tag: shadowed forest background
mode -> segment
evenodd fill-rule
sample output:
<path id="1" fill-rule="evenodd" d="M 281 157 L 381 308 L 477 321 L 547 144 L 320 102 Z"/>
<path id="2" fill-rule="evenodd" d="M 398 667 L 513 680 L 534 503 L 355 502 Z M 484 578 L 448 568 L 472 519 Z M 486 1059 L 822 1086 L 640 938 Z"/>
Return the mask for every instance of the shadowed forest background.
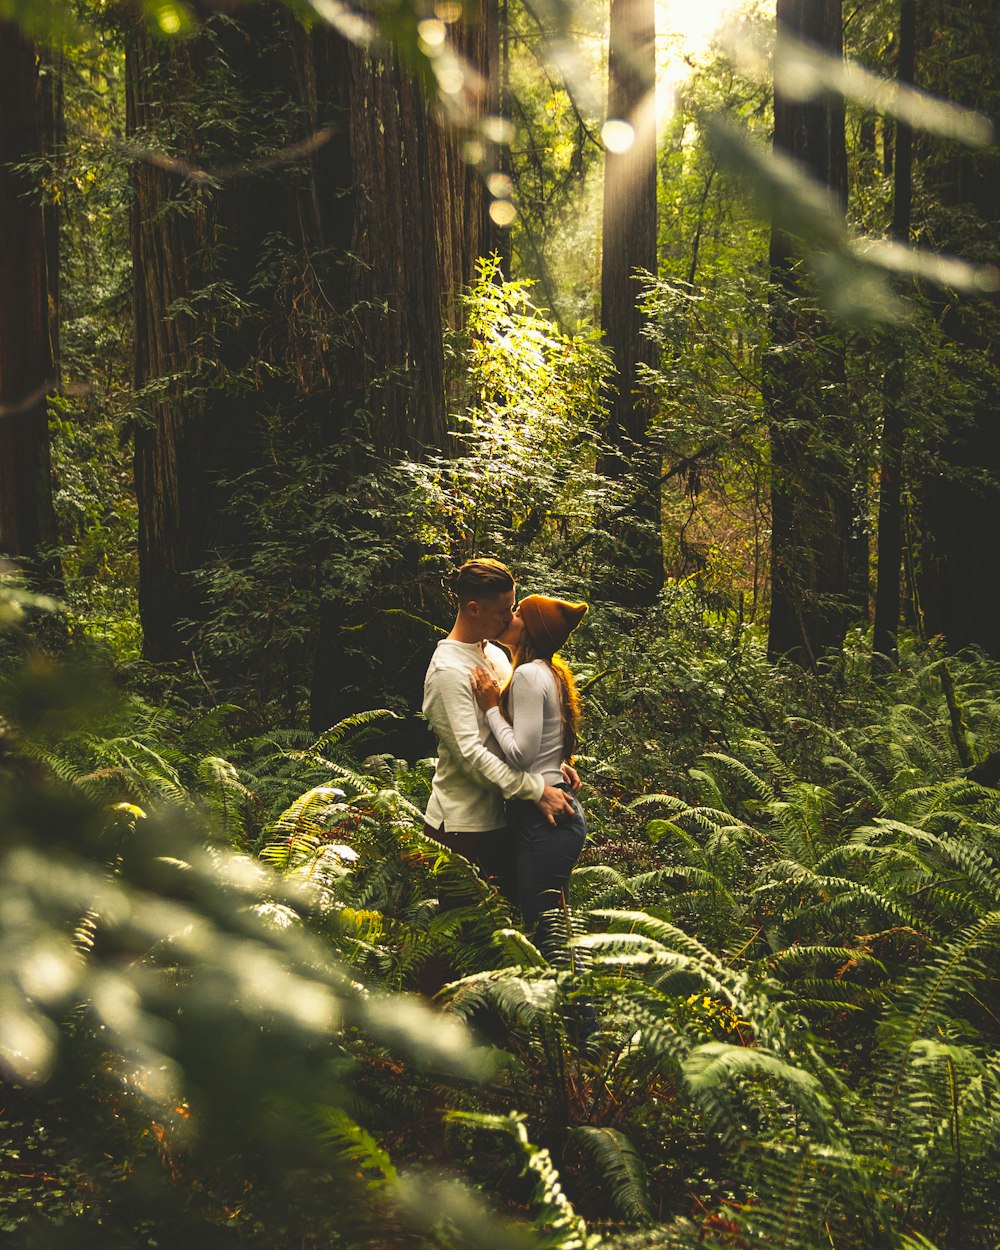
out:
<path id="1" fill-rule="evenodd" d="M 481 1247 L 988 1250 L 1000 1237 L 1000 589 L 991 546 L 1000 527 L 998 9 L 961 0 L 749 0 L 724 7 L 679 0 L 412 0 L 353 8 L 332 0 L 0 0 L 0 1230 L 13 1246 Z M 473 555 L 499 555 L 530 591 L 590 601 L 568 651 L 585 706 L 579 770 L 590 833 L 549 958 L 530 941 L 510 904 L 422 830 L 435 744 L 418 714 L 426 662 L 453 617 L 449 574 Z M 418 995 L 422 968 L 446 955 L 461 975 L 432 1001 Z"/>

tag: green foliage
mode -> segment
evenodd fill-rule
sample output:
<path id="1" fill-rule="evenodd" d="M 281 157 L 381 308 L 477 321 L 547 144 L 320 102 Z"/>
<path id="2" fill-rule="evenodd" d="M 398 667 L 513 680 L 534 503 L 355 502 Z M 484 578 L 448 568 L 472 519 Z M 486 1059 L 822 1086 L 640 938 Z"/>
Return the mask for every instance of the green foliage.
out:
<path id="1" fill-rule="evenodd" d="M 595 1250 L 601 1240 L 587 1233 L 587 1225 L 576 1213 L 563 1192 L 548 1152 L 529 1141 L 522 1115 L 514 1113 L 503 1116 L 492 1116 L 479 1113 L 451 1112 L 448 1118 L 453 1122 L 505 1133 L 511 1136 L 522 1158 L 525 1172 L 533 1184 L 533 1220 L 544 1232 L 538 1244 L 558 1250 Z"/>
<path id="2" fill-rule="evenodd" d="M 34 666 L 4 685 L 5 744 L 4 943 L 9 944 L 3 1033 L 8 1076 L 43 1083 L 11 1104 L 16 1124 L 27 1097 L 65 1167 L 61 1212 L 77 1230 L 112 1215 L 129 1167 L 160 1176 L 134 1210 L 162 1220 L 168 1186 L 194 1187 L 188 1216 L 164 1223 L 164 1243 L 214 1219 L 251 1177 L 254 1194 L 236 1221 L 249 1244 L 279 1244 L 327 1228 L 350 1240 L 387 1221 L 435 1244 L 525 1244 L 522 1234 L 467 1191 L 412 1170 L 430 1155 L 474 1180 L 500 1209 L 528 1210 L 540 1244 L 641 1244 L 620 1230 L 652 1221 L 661 1246 L 739 1236 L 749 1246 L 811 1247 L 820 1231 L 851 1247 L 901 1246 L 920 1231 L 942 1243 L 986 1247 L 995 1234 L 997 1035 L 991 1012 L 1000 952 L 1000 809 L 995 792 L 960 777 L 936 657 L 911 652 L 888 693 L 846 656 L 850 679 L 787 681 L 751 653 L 729 660 L 755 695 L 745 706 L 721 702 L 729 741 L 685 765 L 676 753 L 648 769 L 654 793 L 622 792 L 621 777 L 596 772 L 586 797 L 594 844 L 573 877 L 570 903 L 529 940 L 506 903 L 463 860 L 423 836 L 428 769 L 364 751 L 384 713 L 360 714 L 316 739 L 286 732 L 233 740 L 238 708 L 202 716 L 105 699 L 65 720 L 79 696 L 54 669 Z M 973 742 L 996 731 L 995 668 L 974 657 L 950 660 Z M 4 1209 L 16 1228 L 38 1208 L 44 1150 L 26 1128 L 12 1130 L 31 1167 Z M 82 1097 L 95 1132 L 113 1114 L 124 1173 L 96 1166 L 79 1110 Z M 493 1072 L 482 1084 L 467 1079 L 483 1054 L 442 1030 L 456 1016 L 492 1042 Z M 430 1010 L 395 992 L 416 987 L 441 960 L 454 977 Z M 668 645 L 703 663 L 730 636 L 677 632 Z M 334 1215 L 319 1200 L 332 1174 L 345 1197 Z M 274 1207 L 289 1168 L 297 1175 L 293 1208 Z M 753 707 L 767 709 L 770 730 L 738 731 Z M 439 1144 L 428 1152 L 428 1127 L 443 1107 Z M 499 1132 L 514 1143 L 517 1159 L 487 1144 Z M 607 700 L 628 672 L 603 680 Z"/>
<path id="3" fill-rule="evenodd" d="M 599 135 L 604 110 L 595 84 L 600 80 L 604 50 L 603 15 L 598 7 L 582 0 L 572 8 L 573 28 L 572 45 L 554 46 L 555 28 L 570 15 L 529 4 L 507 4 L 507 81 L 499 107 L 511 120 L 513 135 L 504 163 L 511 180 L 518 213 L 510 229 L 511 271 L 537 281 L 545 301 L 565 329 L 596 320 L 603 147 Z"/>
<path id="4" fill-rule="evenodd" d="M 650 335 L 658 346 L 659 367 L 643 374 L 657 395 L 657 413 L 652 432 L 663 454 L 662 482 L 668 522 L 663 535 L 666 569 L 678 580 L 689 578 L 715 600 L 739 605 L 747 620 L 758 619 L 766 573 L 766 452 L 762 427 L 760 315 L 766 304 L 763 274 L 730 273 L 720 263 L 710 284 L 697 285 L 686 279 L 661 278 L 648 282 L 644 297 Z"/>
<path id="5" fill-rule="evenodd" d="M 706 1247 L 986 1250 L 996 1242 L 1000 1107 L 995 1002 L 1000 958 L 1000 800 L 963 771 L 997 743 L 998 668 L 978 654 L 945 655 L 904 641 L 899 667 L 873 683 L 866 639 L 857 635 L 815 675 L 768 664 L 755 623 L 766 603 L 766 463 L 760 425 L 766 231 L 744 205 L 738 166 L 828 260 L 825 277 L 851 305 L 885 310 L 885 256 L 865 259 L 796 175 L 729 132 L 711 149 L 707 114 L 723 107 L 755 135 L 767 131 L 768 87 L 712 58 L 679 101 L 661 159 L 661 269 L 645 294 L 661 366 L 650 372 L 667 495 L 669 590 L 643 618 L 596 605 L 570 648 L 587 708 L 584 800 L 592 833 L 565 907 L 526 935 L 515 910 L 463 859 L 423 835 L 431 763 L 368 752 L 414 702 L 397 684 L 383 711 L 358 712 L 319 735 L 301 730 L 322 615 L 340 627 L 343 693 L 360 696 L 370 628 L 403 626 L 412 668 L 445 618 L 440 573 L 455 555 L 504 552 L 533 589 L 585 594 L 606 486 L 594 474 L 608 361 L 589 328 L 598 111 L 572 65 L 544 68 L 572 10 L 514 11 L 521 217 L 513 250 L 572 333 L 534 303 L 534 289 L 484 262 L 449 347 L 461 454 L 415 464 L 384 462 L 370 412 L 349 405 L 331 435 L 322 353 L 345 332 L 315 298 L 323 252 L 305 258 L 275 231 L 238 287 L 219 265 L 173 316 L 200 319 L 199 352 L 176 382 L 196 405 L 210 388 L 238 403 L 255 396 L 263 457 L 234 475 L 217 551 L 195 579 L 209 609 L 191 640 L 200 666 L 197 696 L 137 668 L 123 697 L 92 667 L 60 669 L 26 642 L 36 614 L 54 605 L 0 581 L 4 671 L 0 686 L 0 1058 L 5 1076 L 0 1227 L 31 1245 L 342 1245 Z M 103 5 L 84 37 L 63 4 L 5 5 L 32 35 L 73 34 L 60 62 L 70 123 L 65 143 L 38 166 L 49 201 L 64 213 L 63 391 L 51 411 L 69 626 L 134 659 L 135 516 L 123 444 L 144 400 L 129 393 L 122 58 Z M 992 366 L 944 337 L 937 304 L 922 303 L 906 326 L 912 463 L 929 473 L 953 429 L 973 415 Z M 193 124 L 205 164 L 271 154 L 302 123 L 301 102 L 243 96 L 208 32 L 205 81 L 160 145 L 188 157 Z M 882 358 L 900 344 L 889 330 L 850 341 L 847 380 L 859 464 L 877 466 Z M 890 201 L 884 139 L 901 102 L 890 98 L 872 150 L 856 104 L 852 229 L 884 231 Z M 293 8 L 366 37 L 374 21 L 433 81 L 442 67 L 417 45 L 417 7 L 359 13 L 303 0 Z M 859 9 L 851 36 L 869 62 L 890 68 L 889 10 Z M 218 334 L 234 319 L 262 345 L 245 369 L 222 369 Z M 152 0 L 142 7 L 164 34 L 183 29 L 188 7 Z M 194 212 L 219 192 L 209 179 L 179 189 L 174 212 Z M 926 229 L 944 226 L 931 187 L 917 188 Z M 960 221 L 969 256 L 983 260 L 972 214 Z"/>
<path id="6" fill-rule="evenodd" d="M 230 1185 L 253 1172 L 274 1184 L 300 1174 L 297 1218 L 324 1219 L 319 1205 L 331 1173 L 338 1175 L 344 1206 L 334 1223 L 344 1230 L 367 1219 L 362 1191 L 349 1198 L 359 1160 L 393 1180 L 392 1165 L 346 1109 L 350 1051 L 356 1034 L 370 1051 L 416 1058 L 444 1079 L 467 1078 L 484 1070 L 462 1030 L 411 998 L 390 1003 L 349 976 L 320 930 L 317 893 L 265 870 L 260 863 L 207 839 L 192 807 L 152 802 L 149 811 L 89 796 L 92 778 L 74 778 L 32 749 L 31 736 L 14 737 L 15 685 L 4 696 L 2 929 L 3 967 L 0 1055 L 7 1080 L 34 1088 L 35 1113 L 49 1118 L 56 1106 L 44 1091 L 96 1095 L 94 1120 L 67 1124 L 65 1144 L 80 1160 L 110 1113 L 136 1126 L 154 1121 L 164 1154 L 212 1173 L 220 1201 Z M 173 1181 L 148 1146 L 137 1155 L 137 1183 L 131 1198 L 143 1218 L 162 1219 L 168 1241 L 206 1218 L 201 1206 L 167 1218 Z M 94 1228 L 115 1179 L 104 1177 L 90 1199 L 67 1202 L 78 1229 Z M 59 1206 L 39 1229 L 49 1245 L 61 1243 Z M 158 781 L 169 775 L 171 799 L 176 774 L 158 754 L 151 772 Z M 308 1131 L 316 1103 L 335 1109 Z M 264 1197 L 253 1218 L 273 1223 Z M 63 688 L 53 674 L 50 696 Z"/>
<path id="7" fill-rule="evenodd" d="M 568 1134 L 567 1154 L 575 1147 L 589 1158 L 595 1171 L 607 1187 L 614 1216 L 626 1223 L 646 1223 L 651 1217 L 645 1165 L 637 1150 L 625 1134 L 613 1127 L 579 1124 L 573 1126 Z"/>
<path id="8" fill-rule="evenodd" d="M 571 336 L 557 328 L 550 316 L 532 302 L 531 283 L 502 281 L 496 258 L 479 262 L 477 280 L 465 298 L 465 328 L 459 358 L 463 369 L 458 389 L 467 406 L 457 417 L 464 453 L 451 461 L 432 461 L 427 469 L 413 466 L 438 496 L 438 510 L 455 520 L 454 551 L 461 559 L 483 551 L 503 551 L 523 576 L 540 569 L 567 582 L 587 576 L 586 547 L 598 485 L 594 475 L 594 460 L 601 409 L 601 389 L 609 364 L 593 330 L 585 327 Z"/>
<path id="9" fill-rule="evenodd" d="M 129 166 L 119 142 L 125 127 L 124 54 L 115 31 L 90 29 L 80 41 L 43 50 L 39 74 L 55 114 L 44 154 L 31 165 L 59 240 L 58 272 L 50 275 L 50 305 L 59 318 L 52 321 L 60 387 L 48 402 L 54 501 L 60 541 L 57 549 L 72 629 L 100 642 L 120 660 L 135 660 L 140 649 L 136 602 L 138 575 L 136 551 L 137 518 L 133 487 L 128 415 L 131 400 L 131 273 L 128 236 Z"/>

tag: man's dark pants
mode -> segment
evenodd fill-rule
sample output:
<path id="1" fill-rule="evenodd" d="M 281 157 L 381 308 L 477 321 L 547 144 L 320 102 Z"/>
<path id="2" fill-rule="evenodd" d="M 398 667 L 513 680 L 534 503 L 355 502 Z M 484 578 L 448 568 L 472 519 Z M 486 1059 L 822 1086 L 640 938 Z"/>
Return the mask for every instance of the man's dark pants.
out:
<path id="1" fill-rule="evenodd" d="M 504 828 L 487 831 L 453 832 L 425 824 L 424 831 L 425 835 L 441 843 L 449 849 L 462 855 L 476 867 L 485 880 L 491 881 L 513 905 L 517 900 L 517 876 L 513 846 L 509 830 Z M 442 910 L 448 910 L 447 905 L 443 903 Z M 462 905 L 457 901 L 450 906 Z"/>
<path id="2" fill-rule="evenodd" d="M 514 853 L 509 831 L 505 828 L 483 831 L 450 832 L 424 824 L 425 835 L 464 857 L 474 865 L 484 879 L 494 884 L 509 902 L 516 903 L 517 893 L 517 877 Z M 418 982 L 420 991 L 431 997 L 446 984 L 461 974 L 453 962 L 441 956 L 431 956 L 421 970 Z M 445 912 L 476 902 L 476 898 L 452 896 L 441 900 L 440 911 Z"/>

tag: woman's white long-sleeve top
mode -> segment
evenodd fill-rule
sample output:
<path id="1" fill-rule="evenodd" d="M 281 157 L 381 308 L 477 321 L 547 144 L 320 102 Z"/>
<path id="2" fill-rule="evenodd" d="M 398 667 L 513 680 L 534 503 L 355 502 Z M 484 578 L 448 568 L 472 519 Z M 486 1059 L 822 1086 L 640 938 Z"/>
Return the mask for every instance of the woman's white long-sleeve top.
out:
<path id="1" fill-rule="evenodd" d="M 487 722 L 505 757 L 513 767 L 544 776 L 545 784 L 557 784 L 563 780 L 561 769 L 563 758 L 563 727 L 559 686 L 550 666 L 543 660 L 535 660 L 516 667 L 510 686 L 508 708 L 511 718 L 510 724 L 497 707 L 487 710 Z"/>

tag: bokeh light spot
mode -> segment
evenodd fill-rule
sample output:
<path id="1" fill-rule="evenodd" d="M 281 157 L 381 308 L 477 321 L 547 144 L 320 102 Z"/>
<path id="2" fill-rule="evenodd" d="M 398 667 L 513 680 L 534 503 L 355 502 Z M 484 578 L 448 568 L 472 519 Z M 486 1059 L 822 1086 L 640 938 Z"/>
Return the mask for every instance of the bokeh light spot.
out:
<path id="1" fill-rule="evenodd" d="M 434 6 L 434 12 L 439 21 L 448 24 L 456 22 L 461 18 L 463 10 L 462 5 L 458 0 L 441 0 Z"/>
<path id="2" fill-rule="evenodd" d="M 509 227 L 516 217 L 516 210 L 512 202 L 508 199 L 497 199 L 492 202 L 489 210 L 490 216 L 494 223 L 501 227 Z"/>
<path id="3" fill-rule="evenodd" d="M 635 139 L 635 132 L 633 126 L 628 122 L 622 119 L 609 119 L 602 128 L 601 135 L 602 141 L 608 151 L 617 154 L 624 153 L 630 149 Z"/>
<path id="4" fill-rule="evenodd" d="M 513 183 L 511 178 L 508 174 L 498 171 L 490 174 L 486 180 L 487 186 L 491 195 L 498 199 L 509 199 L 513 192 Z"/>
<path id="5" fill-rule="evenodd" d="M 443 21 L 433 19 L 427 19 L 418 23 L 417 30 L 420 38 L 430 49 L 439 47 L 444 43 L 446 36 L 446 27 Z"/>
<path id="6" fill-rule="evenodd" d="M 438 86 L 441 92 L 446 95 L 455 95 L 462 91 L 465 84 L 465 74 L 458 66 L 448 66 L 441 68 L 437 75 Z"/>

